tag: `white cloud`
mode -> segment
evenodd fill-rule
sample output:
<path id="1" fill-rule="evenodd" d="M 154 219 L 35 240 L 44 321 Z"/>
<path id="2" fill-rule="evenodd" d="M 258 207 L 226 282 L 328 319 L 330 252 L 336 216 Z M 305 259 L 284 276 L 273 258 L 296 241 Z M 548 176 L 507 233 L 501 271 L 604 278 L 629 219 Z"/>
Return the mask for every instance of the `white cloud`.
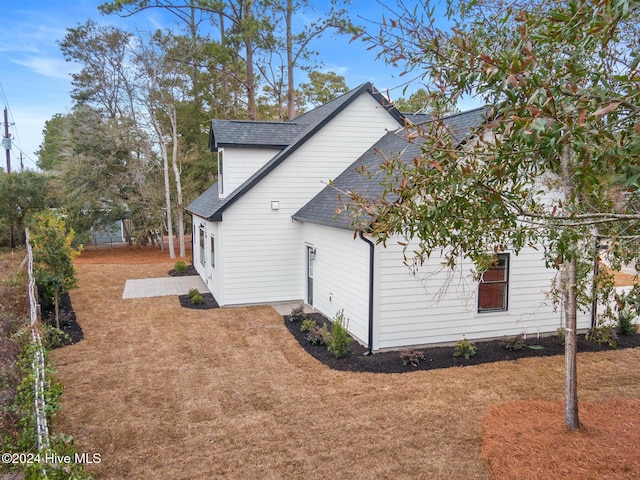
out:
<path id="1" fill-rule="evenodd" d="M 334 64 L 326 64 L 319 70 L 325 73 L 332 72 L 342 76 L 346 76 L 350 71 L 350 67 L 346 66 L 342 66 Z"/>
<path id="2" fill-rule="evenodd" d="M 71 73 L 76 73 L 79 69 L 72 63 L 59 59 L 47 57 L 38 57 L 32 56 L 22 60 L 13 60 L 14 63 L 28 68 L 38 74 L 51 78 L 56 78 L 68 80 Z"/>

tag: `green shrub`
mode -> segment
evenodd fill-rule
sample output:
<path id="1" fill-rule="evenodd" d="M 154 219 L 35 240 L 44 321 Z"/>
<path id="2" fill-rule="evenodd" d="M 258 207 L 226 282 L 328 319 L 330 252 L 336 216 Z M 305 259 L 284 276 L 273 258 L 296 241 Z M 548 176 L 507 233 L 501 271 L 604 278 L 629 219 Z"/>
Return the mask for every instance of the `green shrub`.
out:
<path id="1" fill-rule="evenodd" d="M 629 335 L 637 333 L 638 329 L 638 325 L 634 323 L 635 317 L 635 313 L 630 307 L 625 307 L 618 312 L 618 316 L 616 322 L 616 329 L 618 334 L 623 335 Z"/>
<path id="2" fill-rule="evenodd" d="M 618 338 L 616 330 L 613 326 L 604 324 L 606 325 L 601 325 L 591 328 L 585 337 L 588 340 L 598 344 L 607 344 L 613 348 L 617 348 L 617 344 Z"/>
<path id="3" fill-rule="evenodd" d="M 400 350 L 399 354 L 404 366 L 411 365 L 417 368 L 421 360 L 425 359 L 424 353 L 413 348 L 409 348 Z"/>
<path id="4" fill-rule="evenodd" d="M 190 297 L 190 300 L 193 305 L 199 305 L 204 303 L 204 299 L 202 295 L 198 292 L 198 293 Z"/>
<path id="5" fill-rule="evenodd" d="M 178 273 L 186 273 L 188 269 L 188 268 L 187 264 L 183 261 L 178 261 L 174 263 L 174 268 L 177 274 Z"/>
<path id="6" fill-rule="evenodd" d="M 191 288 L 187 293 L 187 297 L 191 300 L 194 296 L 201 295 L 198 289 L 194 288 Z"/>
<path id="7" fill-rule="evenodd" d="M 325 322 L 321 328 L 317 326 L 312 329 L 307 333 L 306 338 L 310 343 L 320 345 L 329 345 L 332 340 L 332 335 L 328 328 Z"/>
<path id="8" fill-rule="evenodd" d="M 317 328 L 317 323 L 312 319 L 304 319 L 301 326 L 300 331 L 303 332 L 308 332 L 316 328 Z"/>
<path id="9" fill-rule="evenodd" d="M 557 336 L 557 340 L 559 344 L 564 346 L 566 342 L 566 329 L 563 327 L 559 327 L 556 331 Z"/>
<path id="10" fill-rule="evenodd" d="M 304 313 L 304 306 L 301 302 L 301 304 L 294 308 L 292 310 L 289 316 L 289 320 L 295 322 L 302 321 L 305 314 Z"/>
<path id="11" fill-rule="evenodd" d="M 501 345 L 506 349 L 512 351 L 517 351 L 521 350 L 525 347 L 525 343 L 523 339 L 523 335 L 521 334 L 514 337 L 506 337 L 501 341 Z"/>
<path id="12" fill-rule="evenodd" d="M 455 346 L 453 354 L 454 358 L 465 357 L 463 358 L 468 359 L 471 357 L 476 355 L 477 351 L 476 345 L 472 343 L 467 340 L 468 339 L 464 339 L 457 342 Z"/>
<path id="13" fill-rule="evenodd" d="M 332 336 L 331 341 L 327 345 L 329 351 L 334 354 L 335 358 L 340 358 L 346 355 L 353 340 L 348 332 L 348 321 L 344 316 L 343 310 L 340 310 L 333 321 Z"/>

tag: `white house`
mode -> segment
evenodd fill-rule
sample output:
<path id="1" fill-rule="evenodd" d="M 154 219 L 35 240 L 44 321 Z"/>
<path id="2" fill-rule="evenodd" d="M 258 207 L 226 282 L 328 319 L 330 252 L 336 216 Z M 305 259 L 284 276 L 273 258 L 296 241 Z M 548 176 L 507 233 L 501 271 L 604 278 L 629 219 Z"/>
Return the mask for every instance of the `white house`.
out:
<path id="1" fill-rule="evenodd" d="M 355 232 L 349 217 L 336 213 L 339 191 L 356 190 L 369 196 L 379 194 L 382 186 L 357 171 L 364 164 L 373 172 L 383 159 L 379 152 L 417 154 L 419 147 L 409 144 L 394 132 L 403 127 L 408 117 L 400 113 L 367 83 L 289 122 L 211 121 L 210 148 L 219 153 L 219 180 L 186 208 L 193 218 L 194 265 L 221 306 L 301 300 L 330 318 L 343 309 L 352 335 L 374 352 L 383 349 L 453 342 L 462 339 L 487 339 L 526 332 L 530 335 L 553 333 L 564 324 L 561 311 L 546 297 L 556 272 L 546 268 L 541 253 L 534 250 L 501 253 L 497 267 L 485 273 L 480 285 L 467 273 L 472 266 L 463 264 L 455 273 L 443 268 L 436 257 L 421 267 L 405 265 L 402 245 L 392 242 L 378 246 L 363 232 Z M 483 119 L 483 108 L 447 117 L 448 127 L 464 139 Z M 579 329 L 590 327 L 590 315 L 579 316 Z"/>

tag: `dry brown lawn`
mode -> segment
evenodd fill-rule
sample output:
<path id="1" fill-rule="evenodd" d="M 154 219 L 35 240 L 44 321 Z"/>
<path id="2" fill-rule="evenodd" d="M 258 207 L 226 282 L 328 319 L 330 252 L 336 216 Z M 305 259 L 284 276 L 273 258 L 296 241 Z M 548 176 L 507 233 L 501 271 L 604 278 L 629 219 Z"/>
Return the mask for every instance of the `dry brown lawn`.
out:
<path id="1" fill-rule="evenodd" d="M 167 256 L 158 258 L 165 263 L 142 263 L 134 258 L 127 262 L 125 251 L 116 251 L 121 263 L 107 262 L 101 252 L 100 265 L 91 261 L 92 252 L 84 252 L 78 263 L 81 288 L 71 293 L 78 320 L 84 330 L 85 341 L 53 352 L 65 388 L 57 430 L 74 435 L 79 451 L 102 454 L 102 463 L 88 467 L 103 479 L 490 479 L 488 464 L 497 478 L 600 478 L 570 468 L 565 476 L 551 474 L 537 477 L 521 462 L 520 466 L 508 463 L 520 446 L 529 452 L 545 442 L 531 445 L 524 440 L 552 436 L 554 443 L 577 437 L 577 444 L 594 448 L 609 442 L 627 453 L 625 465 L 638 471 L 637 439 L 627 443 L 625 434 L 638 428 L 637 418 L 609 414 L 619 406 L 639 412 L 638 404 L 615 402 L 592 417 L 614 421 L 614 434 L 591 423 L 592 414 L 583 408 L 582 420 L 596 447 L 562 428 L 563 357 L 552 357 L 402 374 L 369 374 L 332 371 L 306 354 L 287 331 L 280 316 L 270 307 L 226 308 L 202 311 L 181 308 L 176 297 L 121 300 L 125 279 L 162 276 L 173 266 Z M 637 401 L 640 397 L 639 349 L 579 355 L 580 399 L 584 402 L 606 402 L 616 398 Z M 542 451 L 534 462 L 533 471 L 543 471 L 553 458 Z M 502 439 L 494 433 L 517 422 L 517 427 Z M 540 414 L 550 404 L 553 415 Z M 489 461 L 483 459 L 483 432 L 486 438 L 484 452 Z M 552 443 L 547 452 L 556 450 L 558 444 Z"/>

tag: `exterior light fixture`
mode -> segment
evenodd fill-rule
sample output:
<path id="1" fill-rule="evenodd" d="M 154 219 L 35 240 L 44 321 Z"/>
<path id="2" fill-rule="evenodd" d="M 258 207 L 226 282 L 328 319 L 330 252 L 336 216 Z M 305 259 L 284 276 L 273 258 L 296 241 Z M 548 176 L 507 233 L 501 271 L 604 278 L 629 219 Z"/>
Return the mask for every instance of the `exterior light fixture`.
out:
<path id="1" fill-rule="evenodd" d="M 279 210 L 280 207 L 279 202 L 280 201 L 271 201 L 271 209 L 274 210 Z"/>

